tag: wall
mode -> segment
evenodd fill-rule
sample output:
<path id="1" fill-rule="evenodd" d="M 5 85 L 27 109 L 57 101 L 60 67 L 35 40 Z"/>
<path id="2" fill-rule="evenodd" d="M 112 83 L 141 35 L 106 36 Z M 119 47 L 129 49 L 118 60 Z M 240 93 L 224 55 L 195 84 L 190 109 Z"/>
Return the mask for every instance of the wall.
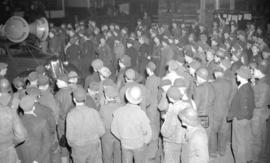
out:
<path id="1" fill-rule="evenodd" d="M 72 7 L 87 8 L 92 8 L 90 7 L 99 8 L 104 7 L 106 5 L 111 4 L 109 5 L 113 5 L 115 4 L 115 0 L 67 0 L 67 7 Z"/>
<path id="2" fill-rule="evenodd" d="M 89 0 L 67 0 L 67 7 L 87 7 L 87 3 L 89 3 L 87 1 Z"/>

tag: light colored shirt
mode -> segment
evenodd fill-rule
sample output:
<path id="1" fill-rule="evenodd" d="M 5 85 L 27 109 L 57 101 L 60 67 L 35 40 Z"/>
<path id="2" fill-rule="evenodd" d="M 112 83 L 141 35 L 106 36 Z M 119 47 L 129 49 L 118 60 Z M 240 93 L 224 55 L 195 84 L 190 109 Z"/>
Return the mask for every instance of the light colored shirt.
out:
<path id="1" fill-rule="evenodd" d="M 124 105 L 126 106 L 121 107 L 114 112 L 114 117 L 112 122 L 111 129 L 112 133 L 120 140 L 123 148 L 128 149 L 136 149 L 141 148 L 144 144 L 148 144 L 151 141 L 152 137 L 152 131 L 150 125 L 150 121 L 147 116 L 145 112 L 141 110 L 140 106 L 129 104 Z"/>

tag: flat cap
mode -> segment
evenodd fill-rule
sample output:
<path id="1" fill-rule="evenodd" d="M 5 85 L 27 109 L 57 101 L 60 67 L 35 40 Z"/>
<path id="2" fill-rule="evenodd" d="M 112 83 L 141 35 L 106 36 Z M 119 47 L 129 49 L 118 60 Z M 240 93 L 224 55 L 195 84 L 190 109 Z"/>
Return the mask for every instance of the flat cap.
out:
<path id="1" fill-rule="evenodd" d="M 99 59 L 96 59 L 92 61 L 91 65 L 94 69 L 98 70 L 102 68 L 104 64 L 103 65 L 103 61 Z"/>
<path id="2" fill-rule="evenodd" d="M 30 81 L 34 81 L 38 79 L 38 73 L 35 71 L 31 72 L 28 76 L 28 80 Z"/>
<path id="3" fill-rule="evenodd" d="M 116 87 L 110 86 L 106 86 L 104 89 L 105 96 L 109 98 L 114 98 L 118 96 L 119 94 L 118 89 Z"/>
<path id="4" fill-rule="evenodd" d="M 127 55 L 122 55 L 120 59 L 120 63 L 121 61 L 126 67 L 130 67 L 131 65 L 131 58 Z"/>
<path id="5" fill-rule="evenodd" d="M 73 92 L 73 95 L 76 100 L 76 101 L 81 102 L 85 101 L 86 97 L 86 92 L 83 88 L 82 86 L 78 86 Z"/>
<path id="6" fill-rule="evenodd" d="M 41 91 L 36 87 L 30 87 L 26 89 L 26 94 L 35 98 L 37 98 L 39 95 L 40 97 Z"/>
<path id="7" fill-rule="evenodd" d="M 111 76 L 111 72 L 110 69 L 104 66 L 105 67 L 102 67 L 99 71 L 100 74 L 106 78 L 109 78 Z"/>
<path id="8" fill-rule="evenodd" d="M 49 84 L 49 78 L 45 75 L 39 75 L 38 80 L 38 84 L 39 86 L 43 86 Z"/>
<path id="9" fill-rule="evenodd" d="M 130 80 L 135 80 L 136 74 L 135 70 L 134 70 L 130 68 L 131 69 L 127 69 L 125 73 L 126 78 Z"/>
<path id="10" fill-rule="evenodd" d="M 246 79 L 250 79 L 252 76 L 251 71 L 249 67 L 242 65 L 244 66 L 242 66 L 237 70 L 236 71 L 237 75 L 238 75 L 243 78 Z"/>
<path id="11" fill-rule="evenodd" d="M 172 87 L 169 88 L 167 92 L 167 95 L 170 99 L 171 98 L 175 100 L 180 100 L 182 97 L 182 95 L 180 91 L 177 87 L 172 86 Z"/>
<path id="12" fill-rule="evenodd" d="M 147 69 L 148 67 L 151 71 L 155 71 L 156 67 L 155 63 L 151 62 L 150 61 L 147 65 Z"/>
<path id="13" fill-rule="evenodd" d="M 22 98 L 20 102 L 20 106 L 25 112 L 30 111 L 31 111 L 33 107 L 35 102 L 35 98 L 31 96 L 27 95 L 23 97 Z"/>

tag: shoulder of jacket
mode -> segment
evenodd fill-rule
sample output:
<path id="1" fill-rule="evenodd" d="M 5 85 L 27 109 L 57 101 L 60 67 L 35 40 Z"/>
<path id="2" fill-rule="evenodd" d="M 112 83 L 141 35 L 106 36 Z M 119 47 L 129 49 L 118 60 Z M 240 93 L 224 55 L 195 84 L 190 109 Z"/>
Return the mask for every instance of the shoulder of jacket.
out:
<path id="1" fill-rule="evenodd" d="M 195 140 L 201 140 L 201 141 L 205 139 L 207 139 L 207 134 L 205 130 L 206 129 L 201 128 L 199 129 L 198 129 L 192 133 L 192 138 Z"/>
<path id="2" fill-rule="evenodd" d="M 270 87 L 267 83 L 263 82 L 260 83 L 256 85 L 254 85 L 262 89 L 269 89 Z"/>

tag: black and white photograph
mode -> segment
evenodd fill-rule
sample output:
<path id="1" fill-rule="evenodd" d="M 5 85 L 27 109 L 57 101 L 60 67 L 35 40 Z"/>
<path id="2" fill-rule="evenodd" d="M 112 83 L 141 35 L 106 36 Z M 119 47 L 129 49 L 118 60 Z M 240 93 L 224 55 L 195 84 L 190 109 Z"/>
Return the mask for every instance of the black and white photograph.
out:
<path id="1" fill-rule="evenodd" d="M 265 0 L 0 0 L 0 163 L 270 163 L 270 0 Z"/>

